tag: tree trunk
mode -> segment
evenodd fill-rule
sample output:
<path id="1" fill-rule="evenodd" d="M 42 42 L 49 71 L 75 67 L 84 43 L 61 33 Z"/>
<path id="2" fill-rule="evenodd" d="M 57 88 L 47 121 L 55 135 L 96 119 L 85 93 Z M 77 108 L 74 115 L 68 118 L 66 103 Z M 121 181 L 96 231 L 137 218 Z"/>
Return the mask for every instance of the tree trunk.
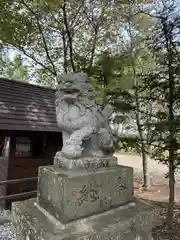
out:
<path id="1" fill-rule="evenodd" d="M 145 142 L 144 144 L 143 132 L 140 125 L 139 113 L 137 111 L 136 116 L 136 120 L 139 134 L 140 138 L 141 149 L 142 159 L 143 175 L 143 184 L 144 190 L 147 190 L 150 186 L 150 180 L 148 172 L 148 155 L 147 157 Z M 139 104 L 137 103 L 136 105 L 139 110 Z M 138 99 L 137 100 L 138 102 Z"/>
<path id="2" fill-rule="evenodd" d="M 140 139 L 141 151 L 142 157 L 143 175 L 143 179 L 144 181 L 143 186 L 146 191 L 150 186 L 150 181 L 148 173 L 148 165 L 147 163 L 148 159 L 146 151 L 146 143 L 145 145 L 143 130 L 141 126 L 141 119 L 140 110 L 141 108 L 139 94 L 139 84 L 137 76 L 138 76 L 137 72 L 136 71 L 136 57 L 134 54 L 135 45 L 134 44 L 135 40 L 134 42 L 133 28 L 132 30 L 131 25 L 132 16 L 131 14 L 132 12 L 131 5 L 129 9 L 128 24 L 128 28 L 129 36 L 131 40 L 130 44 L 131 46 L 131 53 L 132 57 L 131 60 L 133 75 L 133 79 L 135 90 L 135 95 L 136 113 L 136 121 L 139 135 Z"/>
<path id="3" fill-rule="evenodd" d="M 176 140 L 176 135 L 177 131 L 176 124 L 174 121 L 175 120 L 174 111 L 174 104 L 177 99 L 175 99 L 175 91 L 176 83 L 175 81 L 177 77 L 175 74 L 174 69 L 174 46 L 172 45 L 173 39 L 173 35 L 172 31 L 171 34 L 168 29 L 169 29 L 169 24 L 168 19 L 172 18 L 170 16 L 164 21 L 164 16 L 161 20 L 165 22 L 162 22 L 163 26 L 163 32 L 165 39 L 165 48 L 167 52 L 167 56 L 168 78 L 168 105 L 167 103 L 169 116 L 168 115 L 169 140 L 169 157 L 168 161 L 169 165 L 169 199 L 168 208 L 167 221 L 166 223 L 168 228 L 170 229 L 172 228 L 173 220 L 173 212 L 175 196 L 175 181 L 174 177 L 175 167 L 174 163 L 175 159 L 175 152 L 177 143 Z"/>
<path id="4" fill-rule="evenodd" d="M 62 8 L 63 12 L 64 23 L 65 27 L 68 40 L 69 53 L 70 61 L 73 72 L 77 72 L 76 71 L 73 55 L 73 44 L 72 33 L 69 27 L 67 12 L 66 7 L 66 0 L 64 0 L 64 4 Z"/>
<path id="5" fill-rule="evenodd" d="M 95 52 L 97 41 L 98 31 L 98 27 L 95 31 L 95 35 L 93 41 L 93 43 L 91 51 L 91 56 L 89 65 L 87 70 L 88 74 L 91 74 L 92 67 L 94 58 L 95 56 Z"/>
<path id="6" fill-rule="evenodd" d="M 142 147 L 142 158 L 143 174 L 143 184 L 144 190 L 148 190 L 149 189 L 151 184 L 150 183 L 150 179 L 148 171 L 148 157 L 145 151 L 143 145 Z"/>
<path id="7" fill-rule="evenodd" d="M 64 60 L 63 65 L 65 73 L 69 72 L 68 71 L 68 66 L 67 51 L 67 45 L 66 40 L 65 31 L 63 28 L 62 32 L 63 46 L 63 56 Z"/>
<path id="8" fill-rule="evenodd" d="M 172 229 L 173 221 L 173 212 L 175 197 L 175 185 L 174 172 L 173 159 L 170 159 L 169 161 L 169 197 L 168 210 L 166 224 L 168 228 L 168 229 Z M 171 153 L 169 157 L 170 158 L 171 158 Z"/>

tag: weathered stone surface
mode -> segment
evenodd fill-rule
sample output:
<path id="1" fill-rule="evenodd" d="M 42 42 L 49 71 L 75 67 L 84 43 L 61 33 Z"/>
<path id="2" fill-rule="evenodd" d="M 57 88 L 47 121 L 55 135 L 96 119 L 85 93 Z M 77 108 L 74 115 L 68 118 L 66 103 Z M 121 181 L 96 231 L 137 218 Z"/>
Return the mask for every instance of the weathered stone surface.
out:
<path id="1" fill-rule="evenodd" d="M 95 157 L 87 157 L 76 159 L 69 159 L 63 156 L 62 152 L 57 152 L 55 157 L 54 158 L 54 166 L 60 167 L 60 168 L 68 170 L 76 170 L 78 169 L 86 171 L 94 171 L 98 169 L 98 168 L 107 167 L 117 166 L 117 158 L 113 156 Z"/>
<path id="2" fill-rule="evenodd" d="M 132 168 L 123 166 L 117 166 L 109 168 L 101 168 L 95 172 L 73 171 L 66 171 L 54 166 L 48 166 L 44 167 L 41 167 L 39 171 L 38 193 L 37 200 L 38 204 L 45 209 L 59 220 L 66 223 L 79 218 L 89 216 L 96 213 L 102 212 L 129 202 L 132 201 L 133 191 L 133 172 Z"/>
<path id="3" fill-rule="evenodd" d="M 35 199 L 31 199 L 23 202 L 19 202 L 13 203 L 12 209 L 13 223 L 16 227 L 19 240 L 76 240 L 114 240 L 112 239 L 121 240 L 135 240 L 139 239 L 144 240 L 153 239 L 151 235 L 151 229 L 156 225 L 161 223 L 161 215 L 158 208 L 149 204 L 135 199 L 132 203 L 117 208 L 109 211 L 86 218 L 80 219 L 67 224 L 63 224 L 54 218 L 47 212 L 43 210 L 41 211 L 37 208 Z"/>
<path id="4" fill-rule="evenodd" d="M 62 132 L 63 136 L 63 146 L 61 151 L 64 157 L 71 159 L 77 159 L 83 157 L 102 157 L 108 155 L 114 151 L 114 141 L 111 129 L 109 125 L 109 120 L 112 113 L 112 109 L 110 106 L 106 106 L 102 111 L 96 102 L 94 98 L 95 94 L 93 87 L 89 78 L 86 73 L 66 73 L 57 77 L 59 85 L 57 89 L 56 98 L 56 109 L 57 123 Z M 57 164 L 58 155 L 54 157 Z"/>

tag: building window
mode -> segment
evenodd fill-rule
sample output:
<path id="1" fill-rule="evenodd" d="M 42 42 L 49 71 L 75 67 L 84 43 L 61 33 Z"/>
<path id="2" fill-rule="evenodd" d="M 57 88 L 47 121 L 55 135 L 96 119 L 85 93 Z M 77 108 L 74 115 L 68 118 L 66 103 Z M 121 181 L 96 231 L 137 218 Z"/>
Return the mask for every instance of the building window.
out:
<path id="1" fill-rule="evenodd" d="M 36 138 L 32 138 L 31 141 L 31 155 L 34 157 L 44 156 L 47 144 L 46 138 L 44 137 L 34 137 Z"/>
<path id="2" fill-rule="evenodd" d="M 47 146 L 47 141 L 46 137 L 36 136 L 34 137 L 29 138 L 27 137 L 16 137 L 16 151 L 15 156 L 18 157 L 41 157 L 45 155 L 45 151 Z"/>
<path id="3" fill-rule="evenodd" d="M 3 155 L 3 151 L 5 143 L 5 137 L 0 136 L 0 157 L 4 156 Z"/>
<path id="4" fill-rule="evenodd" d="M 16 137 L 16 149 L 15 156 L 18 157 L 27 157 L 31 156 L 31 148 L 30 139 L 27 137 Z"/>

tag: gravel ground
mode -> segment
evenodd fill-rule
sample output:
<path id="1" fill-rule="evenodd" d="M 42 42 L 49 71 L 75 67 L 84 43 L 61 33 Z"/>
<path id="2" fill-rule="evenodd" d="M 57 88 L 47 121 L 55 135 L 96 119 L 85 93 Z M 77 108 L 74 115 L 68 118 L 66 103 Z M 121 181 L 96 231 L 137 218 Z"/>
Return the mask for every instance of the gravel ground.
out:
<path id="1" fill-rule="evenodd" d="M 6 216 L 4 211 L 2 207 L 0 205 L 0 240 L 16 240 L 14 227 L 13 226 L 9 221 L 7 216 Z"/>
<path id="2" fill-rule="evenodd" d="M 180 238 L 180 232 L 179 228 L 180 224 L 180 206 L 178 205 L 174 207 L 174 217 L 173 226 L 171 230 L 167 230 L 164 225 L 159 226 L 153 229 L 153 234 L 154 240 L 179 240 Z M 165 206 L 162 210 L 162 214 L 164 217 L 165 220 L 166 218 L 167 213 L 167 209 Z"/>
<path id="3" fill-rule="evenodd" d="M 0 225 L 0 240 L 16 240 L 15 233 L 15 231 L 12 224 L 10 222 L 6 222 L 8 223 L 4 223 L 3 225 Z"/>

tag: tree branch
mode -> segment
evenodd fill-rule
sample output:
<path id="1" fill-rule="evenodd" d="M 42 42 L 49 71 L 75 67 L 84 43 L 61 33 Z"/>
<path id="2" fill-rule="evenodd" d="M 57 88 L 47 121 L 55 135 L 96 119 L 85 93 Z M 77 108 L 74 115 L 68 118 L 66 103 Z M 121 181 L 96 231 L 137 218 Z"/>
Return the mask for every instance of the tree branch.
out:
<path id="1" fill-rule="evenodd" d="M 63 45 L 63 53 L 64 61 L 63 66 L 66 73 L 67 73 L 68 69 L 68 65 L 67 54 L 67 45 L 65 36 L 65 32 L 64 29 L 62 33 Z"/>
<path id="2" fill-rule="evenodd" d="M 97 22 L 94 22 L 93 17 L 92 15 L 92 19 L 90 19 L 85 9 L 84 12 L 84 13 L 87 19 L 92 26 L 94 30 L 94 37 L 91 51 L 91 55 L 90 62 L 88 68 L 88 73 L 90 73 L 93 63 L 95 55 L 96 45 L 97 45 L 98 35 L 99 29 L 103 21 L 104 12 L 106 8 L 106 5 L 105 5 L 102 10 L 100 17 L 98 18 Z"/>
<path id="3" fill-rule="evenodd" d="M 76 24 L 78 20 L 77 18 L 80 11 L 84 4 L 85 0 L 81 0 L 80 6 L 78 8 L 76 12 L 75 16 L 73 16 L 73 20 L 71 24 L 69 24 L 69 27 L 73 28 Z"/>
<path id="4" fill-rule="evenodd" d="M 95 54 L 96 44 L 97 44 L 98 32 L 98 28 L 95 32 L 95 37 L 94 35 L 93 43 L 91 51 L 91 55 L 90 62 L 88 68 L 88 73 L 90 73 L 92 68 L 94 58 Z"/>
<path id="5" fill-rule="evenodd" d="M 35 16 L 37 23 L 40 34 L 41 34 L 44 47 L 46 54 L 47 57 L 51 65 L 52 65 L 53 71 L 50 72 L 54 73 L 52 74 L 56 76 L 57 74 L 55 66 L 50 56 L 48 48 L 44 34 L 39 20 L 39 12 L 36 14 L 28 5 L 24 0 L 22 0 L 22 4 Z M 40 11 L 38 9 L 38 0 L 37 1 L 37 11 L 38 11 Z"/>
<path id="6" fill-rule="evenodd" d="M 20 46 L 15 45 L 17 46 L 15 46 L 11 44 L 12 47 L 14 47 L 20 51 L 26 56 L 31 59 L 36 63 L 45 69 L 46 69 L 54 75 L 54 73 L 52 69 L 46 66 L 41 62 L 36 59 L 35 57 L 30 54 L 26 52 L 27 51 Z"/>
<path id="7" fill-rule="evenodd" d="M 62 8 L 63 12 L 64 23 L 65 25 L 66 31 L 68 38 L 69 45 L 70 59 L 71 64 L 73 72 L 77 71 L 76 70 L 73 57 L 73 51 L 72 38 L 71 33 L 69 27 L 68 21 L 67 19 L 66 4 L 66 0 L 64 0 L 64 4 Z"/>
<path id="8" fill-rule="evenodd" d="M 17 49 L 21 52 L 26 56 L 31 59 L 36 63 L 50 72 L 54 75 L 54 73 L 51 68 L 48 67 L 38 60 L 33 56 L 30 54 L 21 46 L 10 44 L 9 43 L 10 47 L 11 45 L 12 47 Z M 16 39 L 14 40 L 19 40 L 17 39 Z"/>

